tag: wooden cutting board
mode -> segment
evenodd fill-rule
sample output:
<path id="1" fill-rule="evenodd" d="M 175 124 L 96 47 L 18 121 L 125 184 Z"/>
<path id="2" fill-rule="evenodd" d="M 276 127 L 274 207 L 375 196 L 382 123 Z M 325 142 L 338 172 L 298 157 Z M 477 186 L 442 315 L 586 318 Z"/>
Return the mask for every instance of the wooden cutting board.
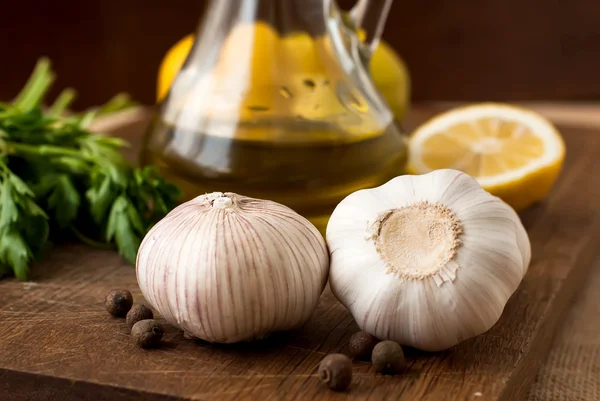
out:
<path id="1" fill-rule="evenodd" d="M 354 382 L 349 393 L 333 393 L 319 384 L 314 370 L 327 353 L 344 351 L 348 337 L 358 329 L 352 318 L 327 289 L 314 316 L 302 330 L 277 335 L 260 342 L 225 346 L 184 339 L 178 330 L 169 327 L 161 349 L 142 350 L 133 345 L 124 321 L 108 316 L 103 306 L 103 296 L 113 287 L 123 287 L 132 290 L 136 302 L 143 302 L 136 282 L 134 269 L 112 252 L 79 245 L 65 246 L 52 250 L 44 262 L 34 267 L 33 282 L 23 283 L 12 279 L 0 281 L 0 400 L 13 400 L 220 400 L 332 400 L 341 399 L 364 400 L 517 400 L 522 398 L 549 350 L 554 333 L 573 296 L 582 286 L 586 272 L 595 262 L 600 263 L 600 210 L 597 206 L 600 192 L 596 177 L 600 168 L 600 142 L 594 130 L 566 126 L 561 128 L 567 143 L 568 154 L 565 169 L 551 195 L 542 203 L 521 214 L 531 239 L 533 251 L 532 265 L 521 286 L 509 302 L 500 321 L 488 332 L 444 352 L 430 354 L 407 349 L 409 368 L 404 374 L 392 377 L 375 375 L 368 362 L 354 362 Z M 136 144 L 147 123 L 147 113 L 141 112 L 133 118 L 107 122 L 114 130 Z M 429 112 L 412 113 L 419 120 Z"/>

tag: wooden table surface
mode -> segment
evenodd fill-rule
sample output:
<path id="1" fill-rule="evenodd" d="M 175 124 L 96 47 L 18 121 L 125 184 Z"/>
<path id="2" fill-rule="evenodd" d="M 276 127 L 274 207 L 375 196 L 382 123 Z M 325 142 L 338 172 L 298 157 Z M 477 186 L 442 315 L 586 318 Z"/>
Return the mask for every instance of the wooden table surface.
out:
<path id="1" fill-rule="evenodd" d="M 225 346 L 184 339 L 180 331 L 168 327 L 162 348 L 142 351 L 133 344 L 124 321 L 109 316 L 103 308 L 103 297 L 110 288 L 119 287 L 131 288 L 136 302 L 143 302 L 136 283 L 134 269 L 111 251 L 92 249 L 82 245 L 63 246 L 49 252 L 46 260 L 35 267 L 32 282 L 0 281 L 0 400 L 207 400 L 274 399 L 441 400 L 517 400 L 523 397 L 550 347 L 559 320 L 564 314 L 573 296 L 581 287 L 588 269 L 600 260 L 597 242 L 600 237 L 600 212 L 597 207 L 600 186 L 594 184 L 594 175 L 600 168 L 600 142 L 594 129 L 561 125 L 569 149 L 565 169 L 551 195 L 544 201 L 521 215 L 531 238 L 533 253 L 532 264 L 521 286 L 509 302 L 500 321 L 488 332 L 444 352 L 430 354 L 407 349 L 409 368 L 399 376 L 376 376 L 368 363 L 354 362 L 354 382 L 348 394 L 332 393 L 319 384 L 315 374 L 316 365 L 327 353 L 344 351 L 348 338 L 357 328 L 352 318 L 326 289 L 317 311 L 308 324 L 300 330 L 276 335 L 261 342 Z M 122 125 L 120 132 L 132 140 L 138 137 L 142 124 Z M 413 114 L 413 122 L 423 118 L 430 112 L 417 109 Z"/>

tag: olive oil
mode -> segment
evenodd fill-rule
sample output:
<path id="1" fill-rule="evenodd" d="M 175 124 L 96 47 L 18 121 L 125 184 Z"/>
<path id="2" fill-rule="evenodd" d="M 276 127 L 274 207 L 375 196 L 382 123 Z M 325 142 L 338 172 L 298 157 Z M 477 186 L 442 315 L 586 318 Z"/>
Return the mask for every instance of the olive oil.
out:
<path id="1" fill-rule="evenodd" d="M 405 140 L 395 125 L 391 124 L 379 132 L 357 135 L 336 131 L 329 126 L 281 121 L 266 125 L 259 123 L 239 123 L 232 134 L 225 123 L 221 126 L 213 121 L 208 128 L 200 132 L 182 129 L 158 119 L 151 129 L 152 135 L 147 136 L 142 153 L 142 163 L 157 165 L 162 173 L 184 191 L 185 201 L 201 194 L 217 191 L 233 192 L 252 197 L 272 200 L 286 205 L 306 217 L 323 232 L 330 214 L 338 203 L 345 197 L 356 190 L 377 186 L 404 172 L 407 159 Z"/>

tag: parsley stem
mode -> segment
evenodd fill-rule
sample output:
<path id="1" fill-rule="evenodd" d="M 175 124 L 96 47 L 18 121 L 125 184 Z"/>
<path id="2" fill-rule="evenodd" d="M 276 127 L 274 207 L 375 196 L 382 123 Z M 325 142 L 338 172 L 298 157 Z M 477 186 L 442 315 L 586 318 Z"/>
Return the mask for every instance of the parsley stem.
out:
<path id="1" fill-rule="evenodd" d="M 55 77 L 51 70 L 50 60 L 46 58 L 42 58 L 37 63 L 32 74 L 28 80 L 24 87 L 11 104 L 22 110 L 27 111 L 38 105 L 45 94 L 54 81 Z"/>
<path id="2" fill-rule="evenodd" d="M 102 249 L 114 249 L 112 248 L 114 247 L 107 243 L 94 240 L 88 237 L 79 231 L 75 226 L 71 225 L 70 229 L 77 238 L 82 242 L 90 246 L 95 247 Z"/>
<path id="3" fill-rule="evenodd" d="M 62 91 L 58 97 L 54 102 L 50 108 L 48 114 L 49 116 L 56 117 L 60 116 L 69 106 L 72 102 L 76 96 L 76 91 L 70 88 L 69 88 Z"/>
<path id="4" fill-rule="evenodd" d="M 83 154 L 80 150 L 70 149 L 68 148 L 50 145 L 27 145 L 22 143 L 10 142 L 8 145 L 13 154 L 22 153 L 38 156 L 71 156 L 77 158 L 79 158 L 92 163 L 95 161 L 94 157 Z"/>
<path id="5" fill-rule="evenodd" d="M 137 103 L 132 101 L 130 97 L 127 93 L 119 93 L 112 98 L 105 104 L 98 109 L 97 116 L 104 115 L 120 111 L 127 108 L 137 105 Z"/>

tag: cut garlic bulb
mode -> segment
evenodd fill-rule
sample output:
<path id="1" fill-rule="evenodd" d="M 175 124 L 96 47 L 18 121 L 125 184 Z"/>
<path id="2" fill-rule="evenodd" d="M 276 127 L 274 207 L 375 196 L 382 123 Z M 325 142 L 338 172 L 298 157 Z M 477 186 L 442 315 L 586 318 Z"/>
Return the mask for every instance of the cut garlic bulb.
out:
<path id="1" fill-rule="evenodd" d="M 313 313 L 327 280 L 329 257 L 324 239 L 310 222 L 287 207 L 274 202 L 249 198 L 232 193 L 213 193 L 198 197 L 177 207 L 149 231 L 139 249 L 136 266 L 138 283 L 145 298 L 168 322 L 183 329 L 187 337 L 196 337 L 212 342 L 229 343 L 260 338 L 270 333 L 295 328 L 305 323 Z"/>
<path id="2" fill-rule="evenodd" d="M 446 349 L 466 339 L 485 332 L 497 322 L 508 300 L 518 286 L 527 270 L 531 256 L 529 239 L 516 213 L 507 204 L 483 190 L 474 178 L 456 170 L 438 170 L 424 175 L 398 177 L 377 188 L 358 191 L 345 198 L 335 209 L 328 224 L 326 236 L 331 256 L 330 285 L 334 294 L 350 311 L 361 329 L 381 339 L 393 340 L 405 345 L 431 351 Z"/>

